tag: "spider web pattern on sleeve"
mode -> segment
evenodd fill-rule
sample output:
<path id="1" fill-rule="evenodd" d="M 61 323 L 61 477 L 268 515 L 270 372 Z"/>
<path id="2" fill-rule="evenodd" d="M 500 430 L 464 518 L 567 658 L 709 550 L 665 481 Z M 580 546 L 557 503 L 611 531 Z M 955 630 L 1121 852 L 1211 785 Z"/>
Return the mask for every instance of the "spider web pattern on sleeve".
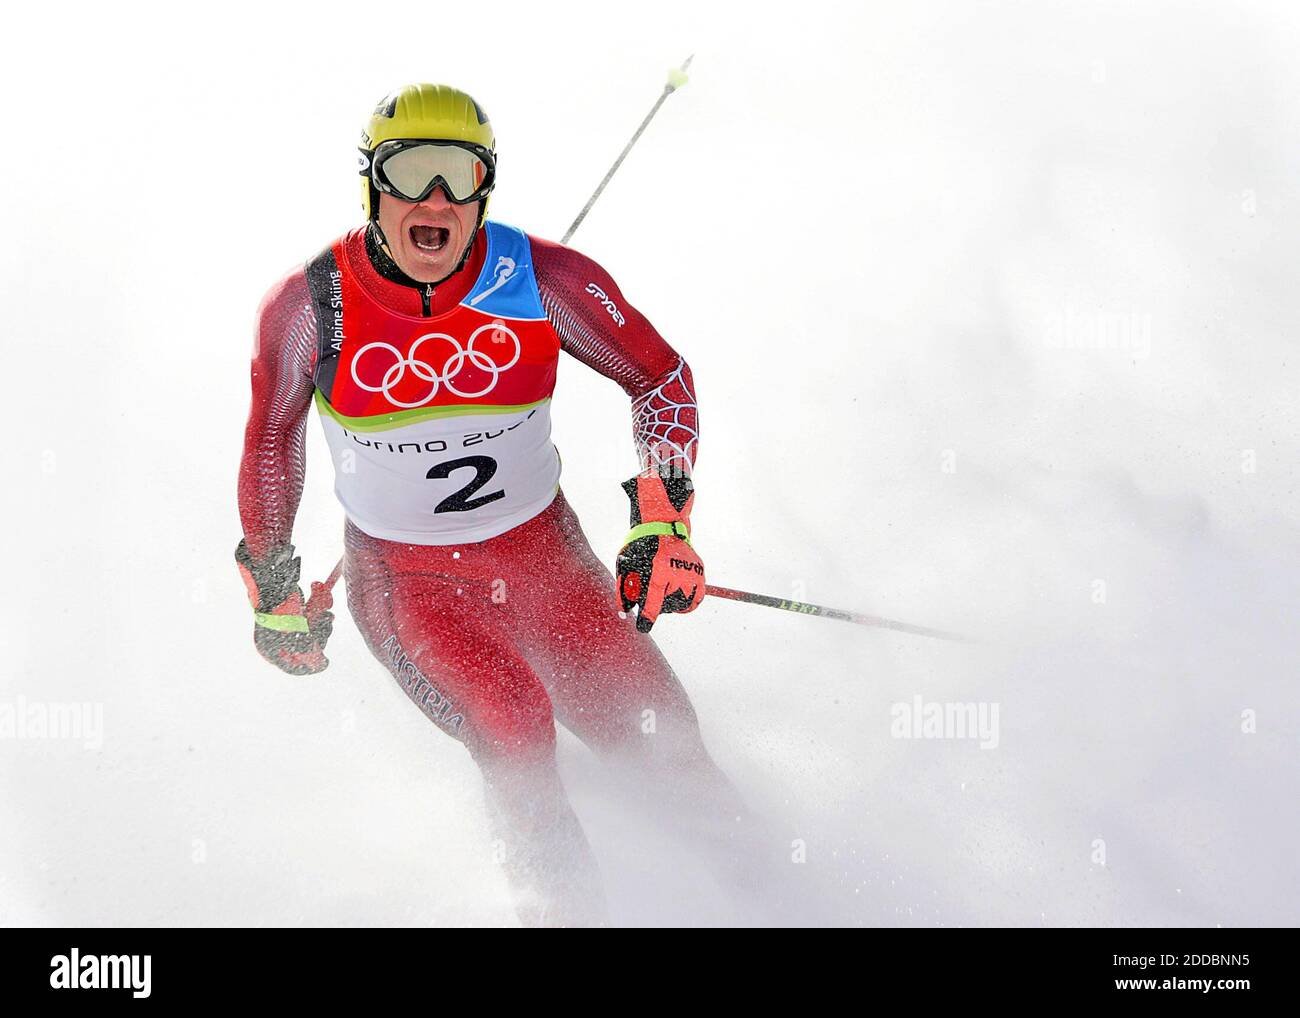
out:
<path id="1" fill-rule="evenodd" d="M 675 369 L 652 389 L 633 400 L 632 409 L 634 438 L 642 470 L 651 472 L 689 475 L 694 463 L 698 441 L 698 409 L 689 368 L 680 357 Z"/>
<path id="2" fill-rule="evenodd" d="M 633 438 L 642 472 L 691 473 L 698 449 L 698 410 L 690 368 L 641 313 L 631 306 L 607 272 L 593 260 L 569 248 L 530 236 L 535 274 L 543 307 L 566 352 L 616 382 L 632 397 Z"/>

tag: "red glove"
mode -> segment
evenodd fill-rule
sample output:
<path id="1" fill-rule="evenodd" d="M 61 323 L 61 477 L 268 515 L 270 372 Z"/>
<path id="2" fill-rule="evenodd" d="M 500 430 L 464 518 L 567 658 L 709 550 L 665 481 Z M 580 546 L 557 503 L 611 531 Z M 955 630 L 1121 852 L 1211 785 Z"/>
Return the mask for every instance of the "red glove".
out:
<path id="1" fill-rule="evenodd" d="M 617 558 L 616 569 L 618 600 L 622 611 L 629 613 L 636 607 L 636 628 L 647 634 L 661 613 L 691 612 L 705 596 L 704 566 L 690 544 L 689 518 L 694 492 L 691 478 L 680 476 L 641 475 L 623 483 L 623 487 L 630 499 L 632 527 Z"/>
<path id="2" fill-rule="evenodd" d="M 263 657 L 287 673 L 298 675 L 322 672 L 329 664 L 323 650 L 333 626 L 332 595 L 324 584 L 312 583 L 312 597 L 305 601 L 298 583 L 301 565 L 290 544 L 276 545 L 260 560 L 254 561 L 244 540 L 240 541 L 235 556 L 255 614 L 254 643 Z"/>

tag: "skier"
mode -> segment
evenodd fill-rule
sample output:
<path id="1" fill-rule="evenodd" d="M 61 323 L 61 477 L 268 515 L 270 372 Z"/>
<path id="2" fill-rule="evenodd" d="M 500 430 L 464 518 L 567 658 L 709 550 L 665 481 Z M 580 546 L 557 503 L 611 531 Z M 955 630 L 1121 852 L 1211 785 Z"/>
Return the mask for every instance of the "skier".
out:
<path id="1" fill-rule="evenodd" d="M 744 808 L 701 742 L 696 715 L 679 681 L 647 634 L 662 615 L 696 609 L 705 591 L 704 569 L 689 530 L 699 425 L 690 369 L 594 260 L 486 217 L 496 171 L 495 138 L 488 117 L 470 95 L 441 84 L 404 87 L 378 104 L 362 135 L 360 172 L 366 220 L 274 286 L 260 305 L 249 414 L 239 480 L 239 507 L 244 536 L 235 553 L 255 613 L 254 643 L 261 656 L 292 675 L 321 672 L 333 619 L 329 591 L 319 584 L 304 598 L 291 533 L 303 486 L 306 419 L 314 400 L 334 459 L 336 494 L 344 509 L 347 604 L 369 648 L 431 721 L 466 746 L 483 773 L 520 919 L 527 924 L 600 924 L 606 915 L 596 865 L 555 770 L 556 720 L 606 759 L 632 759 L 648 787 L 665 801 L 691 787 L 715 818 L 732 822 Z M 633 433 L 641 470 L 622 486 L 631 502 L 631 528 L 616 559 L 616 581 L 593 553 L 558 485 L 561 461 L 550 439 L 550 404 L 561 350 L 619 383 L 632 399 Z"/>

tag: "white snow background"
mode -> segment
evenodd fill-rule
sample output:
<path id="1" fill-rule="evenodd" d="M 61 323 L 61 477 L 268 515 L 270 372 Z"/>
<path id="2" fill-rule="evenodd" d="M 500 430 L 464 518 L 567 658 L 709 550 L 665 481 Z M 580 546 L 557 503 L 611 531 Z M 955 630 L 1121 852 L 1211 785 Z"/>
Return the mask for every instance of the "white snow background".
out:
<path id="1" fill-rule="evenodd" d="M 5 409 L 0 705 L 86 703 L 102 707 L 103 741 L 0 737 L 0 924 L 514 924 L 503 877 L 492 859 L 478 775 L 463 748 L 432 728 L 367 651 L 342 607 L 323 676 L 290 678 L 259 659 L 232 554 L 240 535 L 235 500 L 254 310 L 272 281 L 360 219 L 354 145 L 373 103 L 406 80 L 448 81 L 471 91 L 491 114 L 501 156 L 492 216 L 558 239 L 658 94 L 668 68 L 694 52 L 690 84 L 670 98 L 572 243 L 601 262 L 695 370 L 703 424 L 694 533 L 712 582 L 966 631 L 988 641 L 972 648 L 716 600 L 655 630 L 697 705 L 709 746 L 754 804 L 789 827 L 826 894 L 809 905 L 820 923 L 881 925 L 1277 925 L 1298 921 L 1298 590 L 1300 154 L 1300 23 L 1294 5 L 1253 3 L 565 4 L 494 4 L 469 12 L 395 0 L 386 4 L 22 5 L 7 13 L 0 86 L 5 132 L 0 270 Z M 560 763 L 623 924 L 739 922 L 692 852 L 626 808 L 585 749 L 564 735 Z M 634 471 L 627 399 L 615 384 L 563 358 L 554 413 L 566 488 L 596 549 L 611 562 L 627 523 L 620 481 Z M 295 537 L 309 579 L 326 575 L 342 545 L 320 425 L 310 423 L 310 472 Z M 892 706 L 923 701 L 999 704 L 998 743 L 893 738 Z"/>

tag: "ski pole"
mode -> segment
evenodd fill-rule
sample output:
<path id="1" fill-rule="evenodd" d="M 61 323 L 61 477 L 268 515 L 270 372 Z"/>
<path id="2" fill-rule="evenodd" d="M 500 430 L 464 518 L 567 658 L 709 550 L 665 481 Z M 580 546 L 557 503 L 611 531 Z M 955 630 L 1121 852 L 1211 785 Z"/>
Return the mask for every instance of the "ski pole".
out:
<path id="1" fill-rule="evenodd" d="M 342 573 L 344 565 L 344 559 L 340 558 L 324 583 L 326 590 L 332 589 L 336 584 Z"/>
<path id="2" fill-rule="evenodd" d="M 631 138 L 580 212 L 561 239 L 561 244 L 567 244 L 570 239 L 614 175 L 628 154 L 668 96 L 688 81 L 686 72 L 693 58 L 693 54 L 684 61 L 680 68 L 671 69 L 662 92 Z"/>
<path id="3" fill-rule="evenodd" d="M 964 643 L 975 643 L 970 638 L 942 630 L 914 625 L 882 617 L 801 602 L 713 585 L 706 585 L 706 595 L 719 598 L 781 609 L 793 612 L 844 621 L 859 625 L 889 629 L 915 635 Z M 313 585 L 313 594 L 318 586 L 328 593 L 335 586 L 342 572 L 343 564 L 342 558 L 323 583 Z"/>
<path id="4" fill-rule="evenodd" d="M 719 586 L 706 585 L 706 595 L 725 599 L 766 606 L 803 614 L 835 619 L 859 625 L 888 629 L 933 638 L 966 643 L 975 643 L 970 638 L 942 630 L 914 625 L 877 616 L 790 600 L 773 596 L 747 592 Z"/>

